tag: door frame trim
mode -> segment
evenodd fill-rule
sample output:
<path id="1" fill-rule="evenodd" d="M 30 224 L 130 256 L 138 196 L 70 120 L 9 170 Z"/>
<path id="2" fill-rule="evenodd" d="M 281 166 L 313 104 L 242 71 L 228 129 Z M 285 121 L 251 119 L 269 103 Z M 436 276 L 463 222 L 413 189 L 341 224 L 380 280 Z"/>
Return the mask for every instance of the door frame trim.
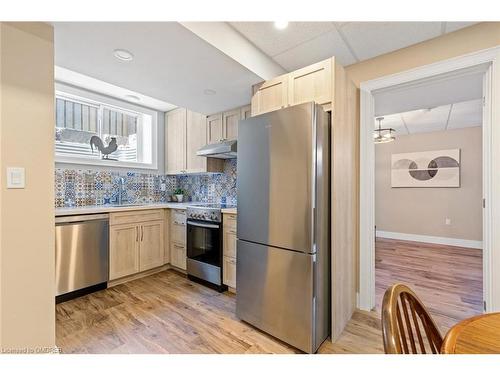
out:
<path id="1" fill-rule="evenodd" d="M 492 229 L 500 226 L 500 199 L 491 193 L 500 190 L 500 173 L 492 173 L 500 169 L 500 107 L 492 103 L 500 103 L 500 45 L 493 48 L 482 50 L 465 55 L 441 61 L 406 71 L 363 82 L 360 85 L 360 171 L 359 244 L 360 248 L 359 281 L 359 292 L 358 309 L 370 311 L 375 307 L 375 149 L 373 141 L 373 123 L 375 103 L 373 91 L 431 77 L 483 64 L 491 64 L 484 75 L 483 140 L 483 194 L 486 204 L 483 214 L 483 294 L 487 312 L 500 310 L 500 272 L 493 273 L 492 269 L 500 270 L 500 232 Z"/>

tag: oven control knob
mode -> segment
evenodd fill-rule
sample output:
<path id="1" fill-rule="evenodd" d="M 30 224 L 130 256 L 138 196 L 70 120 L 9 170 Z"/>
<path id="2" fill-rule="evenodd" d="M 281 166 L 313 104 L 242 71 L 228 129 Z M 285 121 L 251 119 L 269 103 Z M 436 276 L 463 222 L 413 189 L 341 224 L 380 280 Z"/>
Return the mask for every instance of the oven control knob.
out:
<path id="1" fill-rule="evenodd" d="M 212 220 L 216 220 L 217 219 L 217 215 L 214 213 L 212 213 L 211 218 Z"/>

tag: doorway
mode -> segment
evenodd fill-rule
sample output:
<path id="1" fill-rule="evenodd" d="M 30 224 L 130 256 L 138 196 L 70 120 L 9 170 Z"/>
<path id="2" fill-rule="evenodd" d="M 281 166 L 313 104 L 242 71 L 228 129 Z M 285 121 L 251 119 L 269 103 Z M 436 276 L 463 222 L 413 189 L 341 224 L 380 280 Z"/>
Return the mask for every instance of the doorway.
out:
<path id="1" fill-rule="evenodd" d="M 500 206 L 492 192 L 500 190 L 500 178 L 492 172 L 500 168 L 500 153 L 497 149 L 500 144 L 500 126 L 497 108 L 493 104 L 499 102 L 500 78 L 500 48 L 495 48 L 433 64 L 405 72 L 361 83 L 360 158 L 360 262 L 358 307 L 363 310 L 371 310 L 376 307 L 375 262 L 375 168 L 374 121 L 376 110 L 376 95 L 380 101 L 379 104 L 383 102 L 383 94 L 396 90 L 400 90 L 399 102 L 405 102 L 403 91 L 411 94 L 412 90 L 422 86 L 454 79 L 459 79 L 480 73 L 482 82 L 482 125 L 481 136 L 483 145 L 482 150 L 482 194 L 484 205 L 482 209 L 482 277 L 483 281 L 482 292 L 485 312 L 500 310 L 500 275 L 490 271 L 500 264 L 500 235 L 492 230 L 500 218 Z M 425 99 L 433 100 L 432 95 L 425 95 Z"/>
<path id="2" fill-rule="evenodd" d="M 442 332 L 446 332 L 459 321 L 483 312 L 482 263 L 482 84 L 483 70 L 475 70 L 444 80 L 434 80 L 418 87 L 420 94 L 409 96 L 399 90 L 384 93 L 381 101 L 375 92 L 375 136 L 375 221 L 376 225 L 375 256 L 375 267 L 376 311 L 380 313 L 384 292 L 393 284 L 402 283 L 414 290 L 427 307 Z M 393 113 L 392 107 L 402 100 L 412 109 L 408 111 Z M 422 107 L 423 103 L 430 105 L 432 99 L 434 106 Z M 395 96 L 387 101 L 388 94 Z M 386 100 L 388 105 L 379 106 Z"/>

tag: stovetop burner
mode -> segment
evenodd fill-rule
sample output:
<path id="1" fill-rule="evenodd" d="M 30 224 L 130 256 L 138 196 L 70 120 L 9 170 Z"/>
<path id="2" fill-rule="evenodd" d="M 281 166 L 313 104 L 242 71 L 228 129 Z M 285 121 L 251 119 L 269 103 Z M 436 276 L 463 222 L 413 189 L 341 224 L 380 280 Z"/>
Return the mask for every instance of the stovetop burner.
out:
<path id="1" fill-rule="evenodd" d="M 204 207 L 214 209 L 221 209 L 234 208 L 237 206 L 235 205 L 223 203 L 212 203 L 208 202 L 206 203 L 195 203 L 187 207 L 197 207 L 195 208 Z"/>

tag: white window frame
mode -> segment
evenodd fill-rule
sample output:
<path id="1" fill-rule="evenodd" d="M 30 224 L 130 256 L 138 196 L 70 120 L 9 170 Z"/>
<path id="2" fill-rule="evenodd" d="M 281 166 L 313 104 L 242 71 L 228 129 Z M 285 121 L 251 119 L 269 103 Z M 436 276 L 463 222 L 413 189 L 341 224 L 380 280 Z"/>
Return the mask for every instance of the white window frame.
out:
<path id="1" fill-rule="evenodd" d="M 91 99 L 82 95 L 77 95 L 66 92 L 62 90 L 55 90 L 55 97 L 66 99 L 80 103 L 98 107 L 98 127 L 100 133 L 103 110 L 105 107 L 113 110 L 118 110 L 127 114 L 133 115 L 142 114 L 151 116 L 151 163 L 139 162 L 131 162 L 107 160 L 101 158 L 97 159 L 92 159 L 84 157 L 62 155 L 55 153 L 55 163 L 61 163 L 76 164 L 80 165 L 105 166 L 121 168 L 143 169 L 154 170 L 158 170 L 158 147 L 157 143 L 158 135 L 158 116 L 156 111 L 150 110 L 133 108 L 125 103 L 121 106 L 102 100 L 97 100 Z M 144 144 L 141 133 L 137 132 L 137 151 L 138 155 L 142 155 Z M 54 117 L 54 128 L 56 128 L 56 120 Z"/>

